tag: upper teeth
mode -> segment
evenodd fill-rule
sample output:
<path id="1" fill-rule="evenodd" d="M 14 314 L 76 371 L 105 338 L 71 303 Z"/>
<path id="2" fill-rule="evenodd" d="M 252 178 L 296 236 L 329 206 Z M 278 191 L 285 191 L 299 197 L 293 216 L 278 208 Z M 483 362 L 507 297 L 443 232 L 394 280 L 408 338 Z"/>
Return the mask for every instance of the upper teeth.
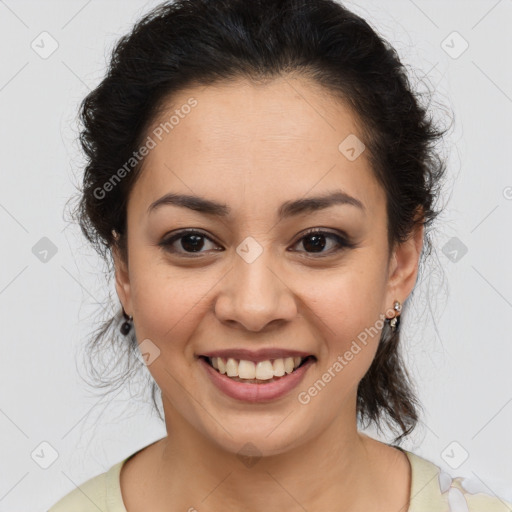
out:
<path id="1" fill-rule="evenodd" d="M 245 379 L 252 379 L 267 380 L 271 379 L 275 376 L 278 377 L 282 376 L 286 373 L 290 373 L 302 363 L 303 358 L 297 356 L 256 362 L 231 358 L 224 359 L 219 357 L 215 357 L 209 358 L 210 363 L 221 373 L 231 377 L 237 377 Z"/>

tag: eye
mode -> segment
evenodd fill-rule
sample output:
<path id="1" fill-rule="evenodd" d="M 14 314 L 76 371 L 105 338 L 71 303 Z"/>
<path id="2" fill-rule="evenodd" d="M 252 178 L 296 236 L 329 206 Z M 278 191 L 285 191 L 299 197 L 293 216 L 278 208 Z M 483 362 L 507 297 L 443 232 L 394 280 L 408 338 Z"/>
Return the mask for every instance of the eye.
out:
<path id="1" fill-rule="evenodd" d="M 354 243 L 350 242 L 348 238 L 335 233 L 320 230 L 314 228 L 307 231 L 305 235 L 295 244 L 301 244 L 306 250 L 306 252 L 310 251 L 313 253 L 320 254 L 320 257 L 335 253 L 345 248 L 350 248 L 355 247 Z M 334 250 L 328 251 L 323 251 L 324 248 L 329 245 L 325 239 L 334 241 Z"/>
<path id="2" fill-rule="evenodd" d="M 338 234 L 313 228 L 307 231 L 294 245 L 302 244 L 306 251 L 297 251 L 312 254 L 319 254 L 320 257 L 336 253 L 343 249 L 355 247 L 355 244 L 349 241 L 348 237 Z M 213 251 L 223 251 L 207 235 L 199 231 L 192 229 L 180 231 L 159 243 L 159 245 L 169 252 L 188 257 L 194 257 L 208 251 L 201 251 L 207 244 L 205 240 L 213 244 L 214 248 Z M 329 245 L 326 240 L 331 242 L 334 246 L 333 250 L 324 251 L 325 247 Z"/>
<path id="3" fill-rule="evenodd" d="M 203 233 L 196 230 L 190 229 L 181 231 L 166 239 L 159 243 L 165 250 L 174 253 L 185 255 L 193 255 L 195 252 L 200 254 L 206 251 L 201 251 L 205 245 L 205 239 L 213 243 L 212 240 Z M 175 243 L 179 241 L 181 243 L 176 244 L 180 249 L 176 248 Z M 219 250 L 218 248 L 213 250 Z"/>

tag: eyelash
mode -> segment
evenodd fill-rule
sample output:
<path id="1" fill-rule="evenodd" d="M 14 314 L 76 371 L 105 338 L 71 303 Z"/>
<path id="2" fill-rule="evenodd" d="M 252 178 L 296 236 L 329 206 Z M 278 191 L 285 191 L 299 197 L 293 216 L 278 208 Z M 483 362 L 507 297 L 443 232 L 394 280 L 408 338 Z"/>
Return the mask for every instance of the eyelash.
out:
<path id="1" fill-rule="evenodd" d="M 350 241 L 348 237 L 327 231 L 320 230 L 316 228 L 311 228 L 302 235 L 303 236 L 292 245 L 296 245 L 301 242 L 309 236 L 314 235 L 323 235 L 336 241 L 338 245 L 338 247 L 326 253 L 305 253 L 308 254 L 319 254 L 319 256 L 312 256 L 315 258 L 320 258 L 328 256 L 338 252 L 344 249 L 349 249 L 353 248 L 357 245 Z M 207 235 L 199 231 L 192 229 L 187 229 L 179 232 L 157 244 L 162 247 L 167 251 L 187 258 L 196 258 L 201 256 L 201 252 L 196 253 L 188 252 L 179 252 L 172 248 L 172 244 L 176 241 L 188 235 L 198 235 L 214 243 Z M 302 253 L 306 251 L 298 251 Z"/>

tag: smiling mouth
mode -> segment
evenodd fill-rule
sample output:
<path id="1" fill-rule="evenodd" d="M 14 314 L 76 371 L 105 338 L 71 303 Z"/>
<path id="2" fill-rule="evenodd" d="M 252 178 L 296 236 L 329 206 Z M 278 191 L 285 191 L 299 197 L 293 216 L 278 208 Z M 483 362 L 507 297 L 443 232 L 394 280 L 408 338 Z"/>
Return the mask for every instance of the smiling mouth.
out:
<path id="1" fill-rule="evenodd" d="M 247 360 L 232 358 L 211 357 L 199 356 L 203 360 L 219 373 L 224 375 L 237 382 L 252 383 L 267 383 L 276 381 L 292 373 L 305 364 L 308 360 L 316 360 L 315 356 L 311 355 L 306 357 L 291 357 L 272 359 L 255 362 Z"/>

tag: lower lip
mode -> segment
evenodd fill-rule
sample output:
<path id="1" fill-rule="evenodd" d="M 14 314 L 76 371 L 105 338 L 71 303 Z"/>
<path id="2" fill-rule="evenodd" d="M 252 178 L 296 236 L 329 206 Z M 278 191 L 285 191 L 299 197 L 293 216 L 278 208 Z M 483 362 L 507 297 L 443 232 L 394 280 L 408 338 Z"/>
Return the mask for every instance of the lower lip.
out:
<path id="1" fill-rule="evenodd" d="M 202 358 L 198 359 L 205 369 L 207 374 L 215 386 L 221 391 L 232 398 L 248 402 L 261 402 L 270 401 L 282 397 L 298 386 L 310 366 L 315 362 L 313 358 L 309 359 L 301 366 L 291 373 L 286 375 L 275 381 L 264 383 L 245 383 L 236 381 L 219 372 L 212 367 Z"/>

